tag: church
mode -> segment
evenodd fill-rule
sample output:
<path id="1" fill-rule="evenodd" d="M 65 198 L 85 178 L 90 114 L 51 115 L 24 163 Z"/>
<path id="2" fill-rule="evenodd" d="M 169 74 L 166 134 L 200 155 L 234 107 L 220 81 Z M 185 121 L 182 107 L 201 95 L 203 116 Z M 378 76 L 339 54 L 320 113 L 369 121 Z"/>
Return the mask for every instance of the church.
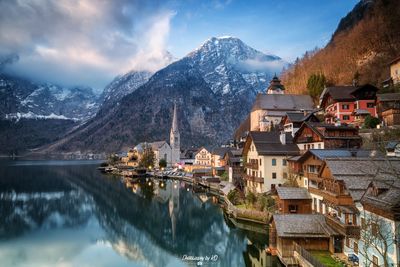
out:
<path id="1" fill-rule="evenodd" d="M 282 118 L 289 112 L 300 112 L 309 113 L 314 110 L 312 98 L 308 95 L 303 95 L 285 94 L 285 88 L 281 83 L 280 79 L 275 75 L 271 81 L 269 86 L 267 89 L 265 94 L 261 93 L 258 94 L 255 101 L 250 114 L 250 131 L 269 131 L 279 124 Z"/>
<path id="2" fill-rule="evenodd" d="M 139 158 L 142 153 L 145 146 L 151 146 L 152 149 L 155 155 L 154 167 L 158 169 L 160 160 L 164 159 L 167 163 L 167 167 L 175 167 L 180 161 L 180 135 L 178 127 L 177 108 L 176 103 L 174 106 L 172 124 L 170 132 L 170 142 L 168 145 L 167 141 L 158 141 L 150 143 L 141 143 L 137 145 L 134 149 L 138 152 Z"/>

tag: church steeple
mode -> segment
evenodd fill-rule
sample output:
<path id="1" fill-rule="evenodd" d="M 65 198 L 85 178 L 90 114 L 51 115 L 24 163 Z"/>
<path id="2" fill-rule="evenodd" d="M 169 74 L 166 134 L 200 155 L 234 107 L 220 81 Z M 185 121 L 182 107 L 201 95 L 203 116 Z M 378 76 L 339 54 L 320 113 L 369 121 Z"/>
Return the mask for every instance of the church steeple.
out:
<path id="1" fill-rule="evenodd" d="M 266 91 L 267 94 L 284 94 L 284 90 L 285 90 L 284 86 L 281 84 L 281 80 L 278 78 L 276 74 L 275 74 L 271 81 L 270 80 L 270 84 Z"/>
<path id="2" fill-rule="evenodd" d="M 171 158 L 172 164 L 179 163 L 180 157 L 180 135 L 178 127 L 178 126 L 177 106 L 175 102 L 174 106 L 173 117 L 171 129 L 170 134 L 170 144 L 172 152 L 172 156 Z"/>

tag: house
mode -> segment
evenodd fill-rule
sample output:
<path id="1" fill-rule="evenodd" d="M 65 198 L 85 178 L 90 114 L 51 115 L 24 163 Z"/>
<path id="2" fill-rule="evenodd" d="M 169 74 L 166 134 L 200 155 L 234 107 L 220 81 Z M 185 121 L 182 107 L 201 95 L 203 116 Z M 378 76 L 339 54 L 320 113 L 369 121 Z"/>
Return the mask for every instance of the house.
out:
<path id="1" fill-rule="evenodd" d="M 132 167 L 138 167 L 139 163 L 139 156 L 136 150 L 135 149 L 131 149 L 127 152 L 126 156 L 121 157 L 121 162 L 126 165 Z"/>
<path id="2" fill-rule="evenodd" d="M 265 132 L 254 131 L 249 133 L 243 149 L 243 158 L 247 160 L 244 164 L 246 169 L 246 173 L 244 177 L 246 181 L 246 189 L 257 193 L 261 193 L 273 190 L 285 182 L 288 176 L 287 158 L 294 156 L 299 154 L 299 149 L 292 141 L 292 137 L 290 133 L 278 132 L 279 131 Z"/>
<path id="3" fill-rule="evenodd" d="M 389 141 L 385 148 L 386 150 L 386 155 L 389 157 L 400 157 L 400 141 Z"/>
<path id="4" fill-rule="evenodd" d="M 374 86 L 368 84 L 360 86 L 337 86 L 325 88 L 320 97 L 320 106 L 325 112 L 325 123 L 333 124 L 338 121 L 342 123 L 353 124 L 355 123 L 355 116 L 359 116 L 359 120 L 361 115 L 353 115 L 356 114 L 366 114 L 377 117 L 377 112 L 375 103 L 376 99 L 376 93 L 379 89 Z M 356 109 L 356 113 L 353 113 Z"/>
<path id="5" fill-rule="evenodd" d="M 287 112 L 285 116 L 282 119 L 280 123 L 281 127 L 285 132 L 290 132 L 294 137 L 294 135 L 299 129 L 303 123 L 303 122 L 307 121 L 314 122 L 319 122 L 319 119 L 313 114 L 315 113 L 299 112 Z"/>
<path id="6" fill-rule="evenodd" d="M 239 186 L 244 186 L 242 182 L 243 182 L 243 177 L 244 171 L 242 153 L 243 153 L 243 149 L 238 149 L 232 148 L 226 152 L 224 156 L 224 160 L 226 164 L 225 169 L 225 171 L 227 171 L 229 179 L 227 180 L 232 183 Z"/>
<path id="7" fill-rule="evenodd" d="M 250 129 L 245 129 L 249 131 L 269 131 L 278 125 L 287 112 L 297 112 L 295 111 L 310 112 L 314 110 L 312 98 L 308 95 L 300 95 L 284 94 L 284 87 L 280 83 L 280 81 L 275 76 L 265 94 L 258 94 L 252 108 L 249 119 L 249 123 Z"/>
<path id="8" fill-rule="evenodd" d="M 326 220 L 327 224 L 339 234 L 336 238 L 342 242 L 343 253 L 347 255 L 353 254 L 357 256 L 361 263 L 362 256 L 360 250 L 360 245 L 365 239 L 362 234 L 368 234 L 363 231 L 363 214 L 365 207 L 365 202 L 371 182 L 378 185 L 376 193 L 382 193 L 396 186 L 388 186 L 388 184 L 394 185 L 393 182 L 398 180 L 398 176 L 400 172 L 400 159 L 394 158 L 385 159 L 378 155 L 374 157 L 367 151 L 354 151 L 350 157 L 343 155 L 347 152 L 333 151 L 316 150 L 309 151 L 298 160 L 303 162 L 304 175 L 309 179 L 308 188 L 309 192 L 313 199 L 313 211 L 324 215 Z M 384 200 L 377 201 L 380 205 L 386 208 L 393 208 L 392 212 L 396 212 L 398 197 L 391 193 L 392 201 L 396 203 L 391 205 L 388 197 Z M 375 209 L 370 208 L 371 212 L 374 214 L 380 213 Z M 332 156 L 336 153 L 337 157 Z"/>
<path id="9" fill-rule="evenodd" d="M 220 147 L 213 149 L 211 153 L 211 166 L 213 170 L 213 176 L 218 175 L 218 176 L 225 172 L 226 161 L 225 161 L 224 157 L 227 151 L 228 151 L 232 148 L 228 147 Z"/>
<path id="10" fill-rule="evenodd" d="M 389 78 L 383 82 L 383 88 L 389 87 L 389 86 L 398 84 L 399 82 L 400 84 L 400 57 L 397 57 L 389 63 L 390 69 L 390 78 Z"/>
<path id="11" fill-rule="evenodd" d="M 311 214 L 312 210 L 311 206 L 312 204 L 312 198 L 307 189 L 306 188 L 288 187 L 278 187 L 277 190 L 278 199 L 277 197 L 278 211 L 281 214 Z"/>
<path id="12" fill-rule="evenodd" d="M 386 94 L 378 94 L 377 97 L 377 107 L 379 116 L 382 120 L 385 126 L 393 126 L 400 125 L 400 93 L 388 93 Z"/>
<path id="13" fill-rule="evenodd" d="M 362 206 L 360 211 L 361 237 L 358 241 L 349 244 L 350 249 L 359 255 L 359 263 L 368 266 L 396 266 L 400 261 L 400 196 L 400 183 L 398 175 L 394 180 L 373 181 L 368 185 L 367 192 L 361 200 Z"/>
<path id="14" fill-rule="evenodd" d="M 282 263 L 286 266 L 298 266 L 298 261 L 301 260 L 301 254 L 297 251 L 298 249 L 328 251 L 332 253 L 341 252 L 341 242 L 335 237 L 339 234 L 327 224 L 323 215 L 317 214 L 275 214 L 270 225 L 269 232 L 269 247 L 271 251 L 275 251 Z"/>
<path id="15" fill-rule="evenodd" d="M 195 154 L 195 159 L 194 164 L 197 165 L 207 166 L 211 166 L 211 160 L 212 158 L 211 153 L 210 151 L 212 150 L 205 148 L 207 147 L 202 147 L 198 149 L 198 150 Z"/>
<path id="16" fill-rule="evenodd" d="M 362 138 L 358 134 L 358 128 L 350 126 L 340 125 L 334 125 L 323 123 L 308 122 L 304 122 L 293 138 L 293 142 L 297 144 L 300 150 L 305 151 L 309 149 L 319 149 L 356 148 L 360 148 L 362 144 Z"/>

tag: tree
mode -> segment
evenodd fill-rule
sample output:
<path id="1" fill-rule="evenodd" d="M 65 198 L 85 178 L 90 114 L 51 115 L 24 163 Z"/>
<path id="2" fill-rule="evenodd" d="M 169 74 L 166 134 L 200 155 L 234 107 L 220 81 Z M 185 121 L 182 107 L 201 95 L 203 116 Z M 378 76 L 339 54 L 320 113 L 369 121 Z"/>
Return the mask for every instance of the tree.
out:
<path id="1" fill-rule="evenodd" d="M 159 163 L 159 167 L 161 168 L 165 168 L 167 165 L 167 161 L 164 159 L 160 159 Z"/>
<path id="2" fill-rule="evenodd" d="M 146 144 L 143 148 L 143 153 L 141 159 L 139 163 L 139 166 L 143 168 L 150 168 L 154 166 L 155 159 L 155 155 L 151 147 L 151 146 Z"/>
<path id="3" fill-rule="evenodd" d="M 377 127 L 376 126 L 380 123 L 380 120 L 377 118 L 370 115 L 368 115 L 365 119 L 363 127 L 364 128 L 372 129 Z"/>
<path id="4" fill-rule="evenodd" d="M 362 227 L 360 239 L 363 240 L 359 251 L 364 257 L 364 266 L 373 266 L 373 262 L 371 250 L 380 255 L 383 260 L 383 264 L 379 265 L 382 266 L 387 267 L 391 266 L 388 255 L 391 248 L 395 244 L 396 240 L 396 234 L 392 229 L 392 225 L 388 221 L 381 217 L 373 213 L 367 213 L 364 209 L 363 215 L 361 229 Z"/>
<path id="5" fill-rule="evenodd" d="M 246 202 L 251 205 L 252 205 L 257 201 L 257 197 L 256 196 L 252 191 L 248 191 L 246 195 Z"/>
<path id="6" fill-rule="evenodd" d="M 113 165 L 119 161 L 121 159 L 117 156 L 119 155 L 114 154 L 110 154 L 107 158 L 108 158 L 108 161 L 109 165 Z"/>
<path id="7" fill-rule="evenodd" d="M 314 99 L 315 103 L 319 98 L 322 92 L 326 85 L 326 79 L 324 75 L 325 74 L 313 74 L 309 76 L 307 83 L 307 88 L 308 94 Z"/>
<path id="8" fill-rule="evenodd" d="M 224 181 L 227 181 L 229 179 L 228 175 L 229 177 L 228 172 L 225 171 L 220 175 L 220 179 Z"/>

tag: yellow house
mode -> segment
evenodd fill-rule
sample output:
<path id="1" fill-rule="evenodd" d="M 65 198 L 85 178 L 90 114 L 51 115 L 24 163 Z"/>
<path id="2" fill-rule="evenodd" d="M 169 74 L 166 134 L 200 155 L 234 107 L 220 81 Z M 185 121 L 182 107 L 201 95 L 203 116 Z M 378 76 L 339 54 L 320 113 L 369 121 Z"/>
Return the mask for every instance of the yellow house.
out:
<path id="1" fill-rule="evenodd" d="M 390 72 L 391 78 L 394 84 L 400 83 L 400 57 L 399 57 L 395 59 L 390 63 Z"/>
<path id="2" fill-rule="evenodd" d="M 268 132 L 251 131 L 246 140 L 243 151 L 243 155 L 245 163 L 246 174 L 244 178 L 246 182 L 246 189 L 258 193 L 262 193 L 275 190 L 275 188 L 283 184 L 288 179 L 288 165 L 287 158 L 294 156 L 299 155 L 299 150 L 296 144 L 292 142 L 292 137 L 290 133 L 281 133 L 276 131 Z"/>

